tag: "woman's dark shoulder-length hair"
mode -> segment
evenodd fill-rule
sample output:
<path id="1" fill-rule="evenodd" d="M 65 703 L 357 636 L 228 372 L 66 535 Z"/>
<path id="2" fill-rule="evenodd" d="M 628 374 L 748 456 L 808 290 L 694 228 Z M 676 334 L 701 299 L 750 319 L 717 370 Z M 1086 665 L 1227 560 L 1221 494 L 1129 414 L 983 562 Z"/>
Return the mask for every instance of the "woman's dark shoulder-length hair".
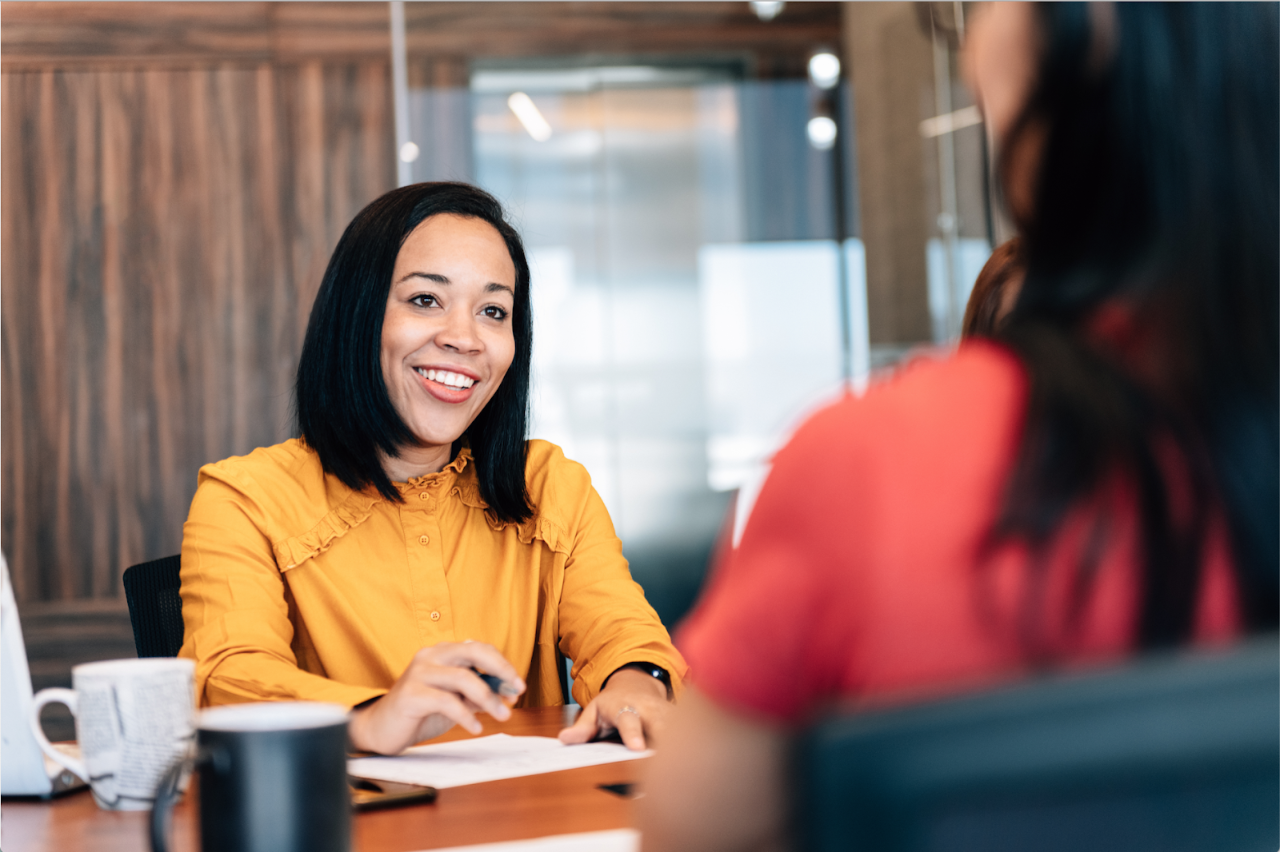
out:
<path id="1" fill-rule="evenodd" d="M 1010 292 L 1011 285 L 1020 286 L 1019 276 L 1024 272 L 1020 255 L 1020 239 L 1016 236 L 997 246 L 982 268 L 975 282 L 965 309 L 961 327 L 961 338 L 993 336 L 1004 321 L 1006 307 L 1017 293 Z"/>
<path id="2" fill-rule="evenodd" d="M 517 523 L 532 515 L 525 479 L 527 417 L 532 338 L 528 264 L 520 237 L 493 195 L 464 183 L 440 182 L 411 185 L 388 192 L 365 207 L 346 228 L 329 262 L 311 312 L 297 374 L 295 393 L 297 427 L 305 442 L 317 452 L 325 470 L 356 491 L 371 485 L 388 500 L 400 503 L 401 496 L 381 466 L 378 450 L 393 456 L 418 440 L 396 411 L 386 388 L 380 360 L 382 329 L 395 261 L 407 236 L 428 217 L 445 213 L 480 219 L 492 225 L 504 239 L 517 273 L 512 320 L 515 348 L 514 359 L 496 393 L 466 431 L 482 497 L 496 518 Z"/>
<path id="3" fill-rule="evenodd" d="M 1169 647 L 1192 639 L 1206 544 L 1214 518 L 1226 521 L 1242 618 L 1249 631 L 1274 630 L 1280 620 L 1280 54 L 1280 18 L 1275 4 L 1229 3 L 1034 4 L 1042 45 L 1037 77 L 1026 108 L 1004 143 L 999 172 L 1006 186 L 1019 165 L 1019 145 L 1039 146 L 1030 210 L 1015 210 L 1027 266 L 1025 282 L 1006 325 L 997 333 L 1026 364 L 1030 389 L 1023 436 L 993 538 L 1028 540 L 1041 555 L 1072 509 L 1090 501 L 1119 474 L 1136 493 L 1142 564 L 1135 644 L 1143 648 Z M 1101 341 L 1094 328 L 1107 311 L 1126 320 L 1145 349 L 1141 363 L 1124 355 L 1123 344 Z M 1086 585 L 1097 560 L 1080 571 Z"/>

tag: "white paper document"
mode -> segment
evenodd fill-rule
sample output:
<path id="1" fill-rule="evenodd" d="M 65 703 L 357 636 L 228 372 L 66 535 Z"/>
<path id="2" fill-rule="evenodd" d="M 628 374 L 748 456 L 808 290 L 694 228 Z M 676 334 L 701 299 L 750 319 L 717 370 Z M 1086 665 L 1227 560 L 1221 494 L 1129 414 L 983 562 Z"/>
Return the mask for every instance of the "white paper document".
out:
<path id="1" fill-rule="evenodd" d="M 349 774 L 365 778 L 445 788 L 635 759 L 650 756 L 652 751 L 636 752 L 616 743 L 591 743 L 576 745 L 565 745 L 555 738 L 496 734 L 491 736 L 413 747 L 395 757 L 363 757 L 349 760 Z"/>
<path id="2" fill-rule="evenodd" d="M 434 852 L 636 852 L 640 845 L 640 834 L 631 828 L 614 830 L 551 836 L 533 839 L 463 846 L 434 850 Z"/>

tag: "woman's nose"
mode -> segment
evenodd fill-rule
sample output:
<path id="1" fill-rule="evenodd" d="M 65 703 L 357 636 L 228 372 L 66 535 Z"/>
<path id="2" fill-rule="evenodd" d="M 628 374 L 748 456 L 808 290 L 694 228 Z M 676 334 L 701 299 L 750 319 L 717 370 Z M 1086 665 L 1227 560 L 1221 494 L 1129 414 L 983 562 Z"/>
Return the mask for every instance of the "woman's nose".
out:
<path id="1" fill-rule="evenodd" d="M 482 347 L 482 343 L 478 334 L 475 319 L 469 311 L 456 309 L 446 312 L 444 326 L 435 338 L 438 346 L 462 353 L 471 353 L 479 351 Z"/>

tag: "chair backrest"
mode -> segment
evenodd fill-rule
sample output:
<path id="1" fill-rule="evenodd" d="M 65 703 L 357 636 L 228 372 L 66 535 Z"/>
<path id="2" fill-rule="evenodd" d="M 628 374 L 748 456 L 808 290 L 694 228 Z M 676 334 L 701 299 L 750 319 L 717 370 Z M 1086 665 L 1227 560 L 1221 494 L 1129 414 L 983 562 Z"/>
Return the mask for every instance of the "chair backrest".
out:
<path id="1" fill-rule="evenodd" d="M 175 555 L 132 566 L 125 571 L 123 579 L 138 657 L 175 657 L 182 646 L 184 632 L 180 591 L 180 556 Z"/>
<path id="2" fill-rule="evenodd" d="M 1280 652 L 1274 635 L 1225 651 L 1154 658 L 1106 673 L 1051 677 L 989 693 L 823 722 L 802 736 L 796 752 L 795 828 L 806 850 L 864 849 L 879 852 L 942 852 L 1011 850 L 1117 852 L 1239 851 L 1280 849 Z"/>

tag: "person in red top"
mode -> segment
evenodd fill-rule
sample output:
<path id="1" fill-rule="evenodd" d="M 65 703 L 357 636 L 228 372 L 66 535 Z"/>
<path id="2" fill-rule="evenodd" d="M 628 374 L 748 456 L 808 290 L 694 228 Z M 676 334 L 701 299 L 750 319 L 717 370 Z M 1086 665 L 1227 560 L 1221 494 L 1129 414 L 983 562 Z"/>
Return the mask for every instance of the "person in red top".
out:
<path id="1" fill-rule="evenodd" d="M 826 710 L 869 708 L 984 686 L 1048 667 L 1083 666 L 1149 650 L 1228 642 L 1245 633 L 1274 631 L 1280 621 L 1280 243 L 1280 23 L 1275 6 L 1236 4 L 1001 4 L 984 7 L 971 26 L 965 66 L 997 148 L 1006 204 L 1022 235 L 1027 275 L 1011 314 L 991 339 L 966 340 L 952 356 L 924 359 L 813 416 L 777 455 L 737 543 L 721 555 L 705 596 L 677 636 L 693 683 L 657 747 L 639 812 L 644 850 L 773 848 L 785 845 L 785 767 L 792 731 Z"/>
<path id="2" fill-rule="evenodd" d="M 778 455 L 738 546 L 720 566 L 705 600 L 682 629 L 678 642 L 697 661 L 693 677 L 700 690 L 741 710 L 786 723 L 798 723 L 833 700 L 851 696 L 858 706 L 983 685 L 1026 670 L 1017 614 L 1027 594 L 1027 548 L 1014 542 L 984 554 L 985 538 L 1010 475 L 1027 399 L 1026 375 L 1009 350 L 980 341 L 965 345 L 947 361 L 920 359 L 860 399 L 848 399 L 813 416 Z M 1118 486 L 1088 506 L 1051 554 L 1044 576 L 1044 621 L 1036 625 L 1041 654 L 1067 653 L 1078 662 L 1116 657 L 1134 645 L 1133 611 L 1141 561 L 1138 522 L 1131 493 Z M 1219 524 L 1209 542 L 1195 622 L 1198 640 L 1228 642 L 1238 631 L 1230 561 Z M 1102 504 L 1109 507 L 1108 546 L 1099 558 L 1088 607 L 1072 620 L 1069 597 L 1092 532 L 1087 522 Z"/>

